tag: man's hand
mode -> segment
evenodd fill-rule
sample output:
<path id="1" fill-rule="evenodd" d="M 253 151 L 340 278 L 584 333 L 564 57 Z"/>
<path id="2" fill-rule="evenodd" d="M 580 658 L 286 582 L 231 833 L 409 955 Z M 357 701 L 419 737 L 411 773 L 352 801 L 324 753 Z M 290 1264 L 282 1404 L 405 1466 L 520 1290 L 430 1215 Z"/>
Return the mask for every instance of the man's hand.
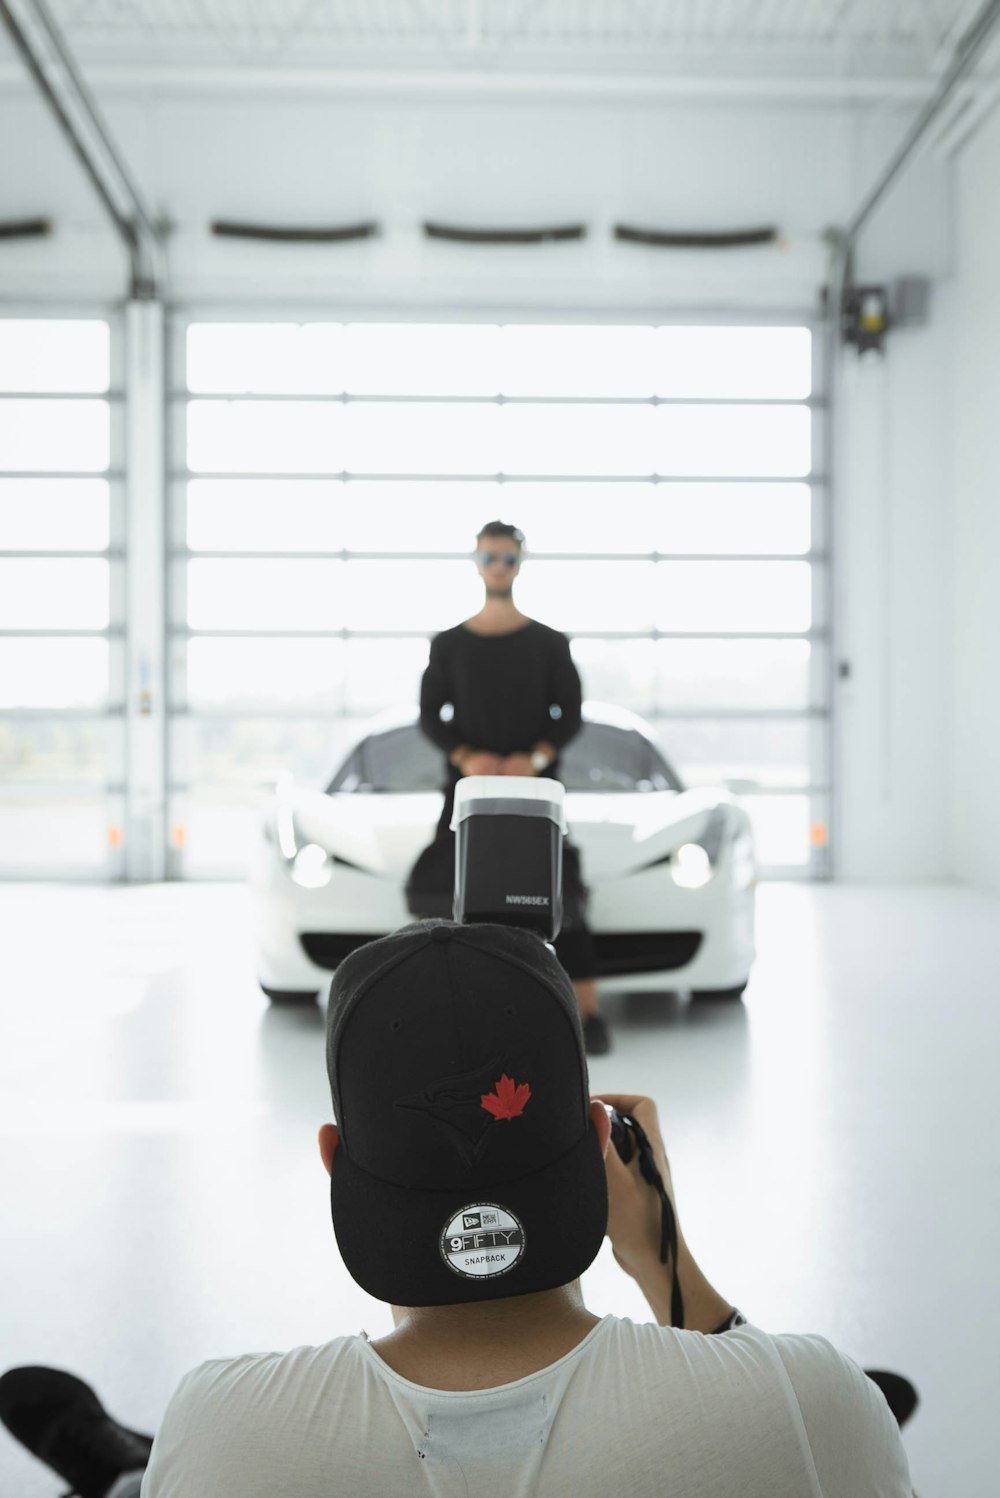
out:
<path id="1" fill-rule="evenodd" d="M 613 1144 L 609 1144 L 605 1159 L 608 1182 L 609 1206 L 608 1233 L 616 1259 L 623 1269 L 636 1279 L 641 1279 L 653 1263 L 658 1265 L 661 1239 L 661 1206 L 659 1196 L 641 1176 L 636 1156 L 625 1166 Z M 652 1146 L 656 1163 L 677 1217 L 677 1208 L 668 1159 L 660 1130 L 656 1106 L 651 1098 L 631 1095 L 602 1095 L 599 1100 L 623 1113 L 631 1114 L 641 1124 Z"/>
<path id="2" fill-rule="evenodd" d="M 464 755 L 458 767 L 463 776 L 477 775 L 494 775 L 503 773 L 501 756 L 485 751 L 472 749 Z"/>
<path id="3" fill-rule="evenodd" d="M 504 757 L 500 761 L 499 773 L 506 776 L 519 776 L 534 777 L 537 773 L 528 754 L 522 753 L 515 753 Z"/>
<path id="4" fill-rule="evenodd" d="M 715 1331 L 729 1316 L 733 1306 L 717 1293 L 695 1262 L 681 1230 L 668 1158 L 661 1134 L 655 1103 L 646 1096 L 603 1094 L 598 1100 L 634 1117 L 645 1131 L 677 1221 L 678 1248 L 676 1266 L 659 1262 L 662 1215 L 659 1195 L 641 1176 L 636 1155 L 626 1167 L 610 1141 L 605 1156 L 609 1201 L 608 1234 L 617 1263 L 638 1283 L 659 1325 L 671 1325 L 671 1279 L 675 1269 L 684 1304 L 684 1328 L 705 1333 Z"/>

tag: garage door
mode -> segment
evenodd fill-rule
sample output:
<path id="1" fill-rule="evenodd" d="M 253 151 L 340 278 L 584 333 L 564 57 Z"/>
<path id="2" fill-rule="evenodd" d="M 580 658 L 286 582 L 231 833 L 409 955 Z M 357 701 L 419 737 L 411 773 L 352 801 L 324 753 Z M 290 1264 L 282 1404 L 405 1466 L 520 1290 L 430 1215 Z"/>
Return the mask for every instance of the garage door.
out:
<path id="1" fill-rule="evenodd" d="M 246 857 L 252 808 L 283 773 L 322 784 L 365 717 L 415 699 L 430 635 L 476 610 L 480 586 L 468 559 L 479 524 L 499 516 L 525 531 L 529 554 L 518 585 L 521 608 L 570 634 L 587 696 L 633 709 L 652 723 L 668 755 L 690 784 L 727 783 L 742 796 L 754 820 L 763 864 L 773 872 L 813 875 L 826 870 L 828 687 L 822 396 L 816 331 L 800 318 L 756 325 L 613 325 L 310 323 L 178 319 L 172 341 L 170 822 L 175 875 L 234 873 Z"/>
<path id="2" fill-rule="evenodd" d="M 42 318 L 0 318 L 0 876 L 114 877 L 120 873 L 124 766 L 123 687 L 121 402 L 115 372 L 118 361 L 117 325 L 109 318 Z"/>

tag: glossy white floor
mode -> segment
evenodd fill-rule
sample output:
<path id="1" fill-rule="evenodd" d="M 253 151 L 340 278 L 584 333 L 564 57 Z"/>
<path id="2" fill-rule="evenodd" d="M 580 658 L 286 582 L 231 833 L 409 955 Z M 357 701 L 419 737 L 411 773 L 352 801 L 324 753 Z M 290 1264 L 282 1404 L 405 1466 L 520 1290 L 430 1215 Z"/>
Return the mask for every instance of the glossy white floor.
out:
<path id="1" fill-rule="evenodd" d="M 985 1498 L 998 1490 L 994 1429 L 1000 1384 L 997 1360 L 1000 1144 L 996 1071 L 1000 1025 L 1000 902 L 962 889 L 771 886 L 760 891 L 758 963 L 745 1007 L 704 1010 L 667 998 L 611 1005 L 616 1051 L 592 1065 L 593 1087 L 651 1092 L 661 1101 L 686 1233 L 717 1286 L 768 1329 L 821 1331 L 864 1364 L 902 1369 L 916 1381 L 924 1400 L 905 1437 L 920 1498 Z M 0 1124 L 3 1128 L 0 1363 L 49 1362 L 86 1375 L 121 1419 L 151 1431 L 180 1373 L 204 1357 L 323 1339 L 364 1326 L 374 1336 L 388 1326 L 388 1313 L 347 1279 L 333 1244 L 315 1129 L 328 1116 L 321 1013 L 269 1012 L 253 984 L 243 891 L 215 885 L 109 889 L 0 886 L 5 973 L 0 996 Z M 0 1491 L 14 1498 L 53 1496 L 61 1485 L 0 1431 Z M 643 1317 L 645 1307 L 606 1249 L 585 1282 L 592 1308 Z"/>

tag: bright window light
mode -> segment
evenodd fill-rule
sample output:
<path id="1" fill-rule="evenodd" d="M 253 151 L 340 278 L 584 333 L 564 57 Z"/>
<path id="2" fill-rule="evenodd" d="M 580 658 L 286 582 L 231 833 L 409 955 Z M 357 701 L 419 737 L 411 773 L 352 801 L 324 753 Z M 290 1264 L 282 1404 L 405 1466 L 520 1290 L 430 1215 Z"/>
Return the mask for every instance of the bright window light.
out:
<path id="1" fill-rule="evenodd" d="M 529 615 L 547 620 L 558 620 L 560 628 L 568 632 L 610 630 L 643 630 L 651 628 L 654 612 L 655 565 L 650 562 L 537 562 L 526 564 L 518 583 L 520 606 Z"/>
<path id="2" fill-rule="evenodd" d="M 193 392 L 207 394 L 338 394 L 346 390 L 345 329 L 340 324 L 220 324 L 194 324 L 188 328 L 186 343 L 188 388 Z"/>
<path id="3" fill-rule="evenodd" d="M 781 710 L 805 710 L 809 707 L 812 646 L 808 640 L 741 640 L 669 639 L 655 644 L 658 694 L 663 705 L 678 708 L 775 708 Z"/>
<path id="4" fill-rule="evenodd" d="M 780 796 L 744 796 L 740 798 L 741 804 L 750 816 L 753 827 L 757 865 L 804 867 L 810 860 L 810 812 L 809 799 L 804 795 Z"/>
<path id="5" fill-rule="evenodd" d="M 500 342 L 500 389 L 504 394 L 525 396 L 648 397 L 654 393 L 654 334 L 649 326 L 504 326 Z"/>
<path id="6" fill-rule="evenodd" d="M 659 737 L 669 758 L 689 785 L 715 786 L 736 783 L 741 794 L 745 789 L 804 788 L 810 782 L 810 725 L 806 719 L 770 720 L 763 718 L 714 718 L 707 715 L 702 719 L 663 719 L 657 725 Z"/>
<path id="7" fill-rule="evenodd" d="M 505 405 L 500 412 L 499 468 L 506 473 L 605 475 L 650 474 L 655 468 L 656 419 L 658 412 L 649 405 Z"/>
<path id="8" fill-rule="evenodd" d="M 190 401 L 187 412 L 187 467 L 195 472 L 269 473 L 335 473 L 345 468 L 345 412 L 339 405 L 325 402 L 288 402 Z"/>
<path id="9" fill-rule="evenodd" d="M 62 401 L 58 400 L 11 399 L 0 402 L 0 471 L 100 472 L 108 468 L 110 451 L 110 413 L 107 401 L 93 400 Z"/>
<path id="10" fill-rule="evenodd" d="M 109 648 L 107 640 L 96 638 L 70 639 L 18 638 L 0 638 L 0 709 L 61 707 L 76 708 L 100 708 L 106 704 L 109 690 Z"/>
<path id="11" fill-rule="evenodd" d="M 354 394 L 419 395 L 495 395 L 501 392 L 501 370 L 499 354 L 500 328 L 490 325 L 464 325 L 350 324 L 345 331 L 345 348 L 348 388 Z"/>
<path id="12" fill-rule="evenodd" d="M 350 404 L 344 410 L 345 468 L 354 473 L 473 474 L 493 474 L 501 467 L 500 420 L 504 411 L 491 404 L 403 403 L 383 402 Z"/>
<path id="13" fill-rule="evenodd" d="M 653 387 L 657 395 L 676 398 L 805 400 L 812 390 L 812 342 L 810 330 L 800 327 L 674 327 L 656 328 L 652 356 L 655 369 Z"/>
<path id="14" fill-rule="evenodd" d="M 11 550 L 68 550 L 97 551 L 105 549 L 109 542 L 109 485 L 105 479 L 47 479 L 26 477 L 0 480 L 0 547 Z"/>
<path id="15" fill-rule="evenodd" d="M 209 479 L 192 480 L 187 487 L 187 544 L 192 550 L 288 551 L 328 551 L 341 549 L 345 543 L 345 485 L 333 480 L 273 480 L 252 478 L 235 480 Z"/>
<path id="16" fill-rule="evenodd" d="M 502 491 L 501 516 L 514 520 L 525 533 L 529 553 L 550 552 L 575 553 L 645 552 L 653 549 L 657 511 L 666 498 L 663 487 L 639 483 L 519 483 Z"/>
<path id="17" fill-rule="evenodd" d="M 808 407 L 797 405 L 762 406 L 758 405 L 678 405 L 660 407 L 651 411 L 655 426 L 651 471 L 675 476 L 804 477 L 811 471 L 811 414 Z"/>
<path id="18" fill-rule="evenodd" d="M 99 393 L 108 390 L 110 378 L 110 332 L 108 323 L 94 320 L 0 319 L 0 391 L 26 394 L 32 392 Z"/>
<path id="19" fill-rule="evenodd" d="M 811 491 L 807 484 L 678 484 L 658 486 L 653 528 L 655 549 L 665 553 L 732 553 L 737 554 L 772 553 L 803 554 L 809 550 L 811 538 Z"/>
<path id="20" fill-rule="evenodd" d="M 433 632 L 449 627 L 476 612 L 481 604 L 482 586 L 470 561 L 423 561 L 354 561 L 345 567 L 343 577 L 345 615 L 355 629 L 424 631 Z"/>
<path id="21" fill-rule="evenodd" d="M 694 562 L 660 562 L 656 568 L 654 616 L 657 628 L 675 632 L 799 632 L 808 630 L 811 623 L 811 568 L 807 563 L 795 561 L 765 562 L 698 561 Z"/>
<path id="22" fill-rule="evenodd" d="M 332 560 L 258 560 L 200 559 L 187 564 L 188 624 L 194 630 L 329 630 L 342 628 L 344 622 L 343 563 Z"/>
<path id="23" fill-rule="evenodd" d="M 193 637 L 187 644 L 187 696 L 193 710 L 224 707 L 252 707 L 269 705 L 335 712 L 342 707 L 344 694 L 345 642 L 336 639 L 282 638 L 265 637 L 239 638 Z"/>
<path id="24" fill-rule="evenodd" d="M 2 558 L 0 562 L 0 628 L 22 630 L 53 629 L 104 630 L 109 623 L 109 569 L 107 561 L 96 559 L 69 559 Z"/>
<path id="25" fill-rule="evenodd" d="M 514 505 L 520 514 L 521 490 L 513 495 L 496 482 L 431 482 L 398 480 L 347 482 L 342 488 L 342 518 L 344 541 L 348 550 L 360 551 L 472 553 L 478 528 Z"/>

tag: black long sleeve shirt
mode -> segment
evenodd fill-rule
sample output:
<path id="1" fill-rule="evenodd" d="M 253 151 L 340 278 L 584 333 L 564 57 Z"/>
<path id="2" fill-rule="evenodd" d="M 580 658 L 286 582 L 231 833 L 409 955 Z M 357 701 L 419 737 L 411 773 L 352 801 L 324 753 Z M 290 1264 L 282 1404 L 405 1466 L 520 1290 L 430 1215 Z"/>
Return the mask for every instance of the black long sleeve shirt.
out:
<path id="1" fill-rule="evenodd" d="M 541 740 L 561 750 L 581 728 L 581 685 L 566 636 L 534 620 L 530 623 L 504 635 L 479 635 L 461 624 L 436 636 L 431 643 L 430 659 L 421 683 L 420 728 L 447 756 L 460 745 L 503 755 L 529 751 Z M 441 719 L 441 709 L 449 703 L 454 713 L 447 722 Z"/>

